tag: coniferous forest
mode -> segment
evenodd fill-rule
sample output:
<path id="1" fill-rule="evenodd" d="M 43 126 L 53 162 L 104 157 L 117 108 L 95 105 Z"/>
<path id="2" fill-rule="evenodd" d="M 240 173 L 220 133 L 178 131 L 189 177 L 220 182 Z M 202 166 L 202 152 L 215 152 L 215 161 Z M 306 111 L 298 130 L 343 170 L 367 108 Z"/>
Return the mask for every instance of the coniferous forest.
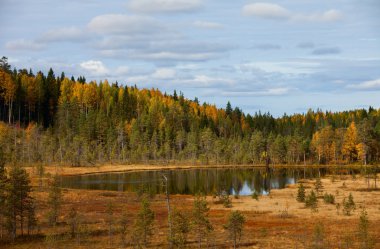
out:
<path id="1" fill-rule="evenodd" d="M 380 249 L 380 70 L 379 0 L 357 1 L 329 0 L 315 1 L 253 0 L 249 1 L 191 0 L 112 0 L 52 1 L 0 0 L 0 249 L 127 249 L 255 248 L 269 249 Z"/>
<path id="2" fill-rule="evenodd" d="M 62 73 L 58 74 L 51 69 L 47 74 L 30 70 L 13 68 L 8 64 L 7 57 L 2 57 L 0 65 L 0 146 L 7 162 L 18 164 L 61 164 L 75 166 L 87 166 L 105 163 L 126 164 L 132 163 L 151 164 L 247 164 L 259 165 L 270 164 L 276 165 L 283 164 L 368 164 L 380 162 L 380 109 L 372 108 L 338 112 L 310 110 L 306 113 L 274 117 L 268 113 L 260 113 L 248 114 L 228 102 L 225 108 L 219 108 L 212 104 L 199 102 L 197 98 L 193 100 L 187 99 L 182 92 L 164 93 L 157 89 L 143 89 L 105 80 L 100 82 L 88 81 L 82 76 L 76 79 Z"/>

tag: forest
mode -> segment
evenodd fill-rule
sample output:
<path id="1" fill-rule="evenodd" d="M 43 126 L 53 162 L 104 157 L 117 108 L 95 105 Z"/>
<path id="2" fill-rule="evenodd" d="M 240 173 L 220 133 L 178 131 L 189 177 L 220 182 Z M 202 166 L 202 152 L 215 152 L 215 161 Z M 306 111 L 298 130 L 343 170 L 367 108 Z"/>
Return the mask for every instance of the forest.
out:
<path id="1" fill-rule="evenodd" d="M 373 164 L 380 161 L 380 109 L 373 108 L 336 112 L 317 110 L 310 110 L 305 113 L 274 117 L 269 113 L 245 114 L 239 107 L 233 107 L 229 101 L 224 108 L 219 108 L 212 104 L 199 102 L 197 98 L 191 100 L 186 98 L 182 92 L 164 93 L 157 89 L 140 89 L 135 85 L 129 86 L 115 82 L 111 83 L 106 80 L 98 82 L 93 81 L 87 82 L 85 77 L 68 77 L 62 72 L 58 77 L 52 68 L 46 75 L 40 71 L 35 73 L 30 70 L 12 68 L 5 56 L 0 61 L 0 146 L 6 162 L 13 164 L 55 164 L 77 166 L 88 166 L 108 163 L 117 164 L 207 164 L 234 165 L 243 164 L 262 165 L 266 164 L 281 165 L 305 164 L 310 165 L 345 164 Z"/>

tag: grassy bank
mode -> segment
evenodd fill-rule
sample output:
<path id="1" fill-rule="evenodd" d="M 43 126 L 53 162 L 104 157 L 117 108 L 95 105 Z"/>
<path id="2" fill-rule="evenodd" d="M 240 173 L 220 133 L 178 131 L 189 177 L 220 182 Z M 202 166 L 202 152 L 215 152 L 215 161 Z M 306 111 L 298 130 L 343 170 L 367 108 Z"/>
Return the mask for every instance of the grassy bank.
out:
<path id="1" fill-rule="evenodd" d="M 155 165 L 133 164 L 129 165 L 111 164 L 102 165 L 87 167 L 56 166 L 44 166 L 45 173 L 50 174 L 57 174 L 66 176 L 73 175 L 82 175 L 87 174 L 106 173 L 131 172 L 153 170 L 164 170 L 187 169 L 226 168 L 265 168 L 265 165 Z M 337 168 L 341 167 L 348 168 L 359 168 L 364 166 L 362 165 L 353 164 L 351 165 L 285 165 L 270 165 L 269 168 L 322 168 Z M 30 174 L 35 174 L 36 168 L 31 166 L 26 168 Z"/>

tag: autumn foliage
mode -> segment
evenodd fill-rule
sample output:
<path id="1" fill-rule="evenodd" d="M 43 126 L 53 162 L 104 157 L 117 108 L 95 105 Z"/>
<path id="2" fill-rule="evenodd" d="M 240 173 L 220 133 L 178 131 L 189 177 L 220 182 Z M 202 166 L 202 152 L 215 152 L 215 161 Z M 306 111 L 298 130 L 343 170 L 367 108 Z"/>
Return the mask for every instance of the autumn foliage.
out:
<path id="1" fill-rule="evenodd" d="M 78 166 L 105 163 L 184 163 L 225 164 L 315 164 L 366 163 L 379 162 L 380 140 L 380 111 L 372 108 L 332 113 L 311 110 L 303 114 L 285 115 L 276 119 L 268 113 L 245 114 L 238 108 L 232 108 L 229 102 L 224 110 L 211 104 L 199 103 L 198 99 L 186 99 L 182 93 L 167 94 L 155 89 L 139 89 L 135 86 L 128 86 L 117 82 L 111 83 L 106 80 L 99 82 L 86 82 L 85 77 L 67 79 L 64 73 L 57 77 L 51 68 L 46 76 L 42 71 L 35 74 L 30 70 L 11 70 L 4 57 L 0 64 L 0 135 L 0 142 L 8 162 L 15 161 L 22 163 L 60 163 Z"/>

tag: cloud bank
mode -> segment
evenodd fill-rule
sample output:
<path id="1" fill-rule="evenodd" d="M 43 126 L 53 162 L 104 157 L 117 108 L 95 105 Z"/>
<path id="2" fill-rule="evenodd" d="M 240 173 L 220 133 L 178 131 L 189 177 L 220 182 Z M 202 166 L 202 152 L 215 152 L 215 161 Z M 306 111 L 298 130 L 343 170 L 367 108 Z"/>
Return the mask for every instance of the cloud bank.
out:
<path id="1" fill-rule="evenodd" d="M 339 11 L 334 9 L 327 10 L 323 12 L 319 13 L 311 13 L 307 14 L 303 13 L 297 13 L 293 12 L 282 6 L 278 4 L 268 3 L 264 3 L 258 2 L 260 3 L 256 3 L 246 4 L 242 9 L 242 14 L 246 16 L 252 16 L 265 19 L 278 20 L 286 20 L 294 22 L 333 22 L 341 20 L 343 18 L 343 14 Z"/>

